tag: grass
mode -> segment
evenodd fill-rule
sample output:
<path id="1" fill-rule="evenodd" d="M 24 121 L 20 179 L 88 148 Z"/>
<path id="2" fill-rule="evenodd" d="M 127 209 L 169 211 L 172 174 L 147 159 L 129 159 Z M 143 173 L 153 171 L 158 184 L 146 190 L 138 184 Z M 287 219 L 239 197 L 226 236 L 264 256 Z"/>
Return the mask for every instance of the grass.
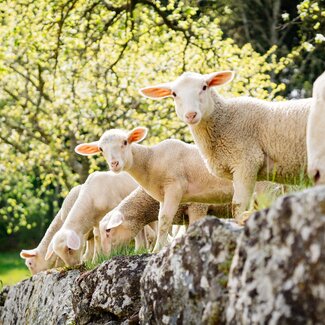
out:
<path id="1" fill-rule="evenodd" d="M 21 259 L 18 252 L 0 252 L 0 292 L 2 287 L 8 285 L 13 285 L 25 279 L 30 277 L 31 275 L 25 264 L 23 259 Z M 136 251 L 134 246 L 123 246 L 116 249 L 115 248 L 109 256 L 104 255 L 100 255 L 95 262 L 86 262 L 84 266 L 86 270 L 90 270 L 94 268 L 100 264 L 110 259 L 115 256 L 128 256 L 141 254 L 148 253 L 148 250 L 143 249 Z M 74 269 L 77 267 L 65 267 L 64 270 Z"/>
<path id="2" fill-rule="evenodd" d="M 26 278 L 30 277 L 31 275 L 29 271 L 25 265 L 23 259 L 21 259 L 18 252 L 0 252 L 0 290 L 2 286 L 15 284 Z"/>
<path id="3" fill-rule="evenodd" d="M 300 179 L 296 181 L 295 185 L 288 185 L 274 184 L 269 186 L 265 192 L 257 194 L 252 201 L 251 204 L 250 210 L 254 210 L 256 211 L 264 209 L 270 207 L 277 198 L 281 196 L 290 194 L 291 193 L 301 191 L 311 186 L 311 182 L 305 179 Z"/>
<path id="4" fill-rule="evenodd" d="M 135 248 L 132 244 L 132 246 L 121 246 L 114 249 L 112 251 L 109 255 L 100 254 L 94 262 L 89 261 L 85 262 L 85 266 L 87 270 L 89 270 L 93 269 L 99 265 L 100 264 L 116 256 L 128 256 L 139 255 L 148 253 L 150 252 L 146 249 L 135 250 Z"/>

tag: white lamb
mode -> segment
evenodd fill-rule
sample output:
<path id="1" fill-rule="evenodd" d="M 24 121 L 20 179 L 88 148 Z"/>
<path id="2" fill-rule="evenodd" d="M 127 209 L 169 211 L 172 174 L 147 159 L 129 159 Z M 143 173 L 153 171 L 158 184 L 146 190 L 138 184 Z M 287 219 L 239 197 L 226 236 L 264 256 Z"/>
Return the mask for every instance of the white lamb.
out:
<path id="1" fill-rule="evenodd" d="M 105 216 L 100 222 L 99 226 L 102 250 L 106 254 L 110 254 L 112 248 L 129 244 L 137 233 L 144 227 L 148 230 L 145 226 L 153 223 L 158 220 L 159 206 L 159 202 L 153 198 L 140 187 L 139 187 L 128 196 L 114 209 Z M 223 216 L 227 216 L 227 205 L 220 205 L 222 206 L 194 203 L 180 205 L 175 215 L 172 223 L 178 225 L 185 225 L 190 224 L 208 214 Z M 151 236 L 147 236 L 148 243 L 146 247 L 151 247 L 155 238 L 154 232 L 151 232 Z"/>
<path id="2" fill-rule="evenodd" d="M 121 201 L 125 197 L 133 191 L 137 187 L 137 183 L 126 173 L 122 173 L 118 175 L 111 172 L 95 172 L 88 177 L 86 181 L 82 186 L 79 196 L 61 228 L 54 236 L 48 247 L 47 253 L 45 259 L 49 259 L 54 253 L 62 259 L 67 266 L 75 265 L 81 263 L 81 257 L 85 246 L 85 242 L 93 228 L 98 226 L 100 220 L 106 213 L 116 207 Z"/>
<path id="3" fill-rule="evenodd" d="M 241 222 L 241 214 L 247 209 L 254 187 L 256 180 L 268 180 L 283 183 L 293 183 L 306 173 L 307 156 L 306 151 L 306 128 L 308 112 L 311 106 L 311 99 L 292 100 L 281 102 L 270 102 L 249 97 L 242 97 L 226 99 L 218 95 L 212 88 L 228 83 L 233 79 L 234 73 L 230 71 L 223 71 L 204 75 L 195 73 L 185 73 L 172 82 L 140 89 L 140 93 L 146 97 L 156 99 L 173 96 L 178 117 L 188 124 L 195 141 L 210 171 L 215 175 L 233 180 L 234 191 L 233 202 L 233 214 L 237 220 Z"/>
<path id="4" fill-rule="evenodd" d="M 20 254 L 21 258 L 25 259 L 25 263 L 28 268 L 33 275 L 39 272 L 58 266 L 62 265 L 62 261 L 54 254 L 49 260 L 45 260 L 45 256 L 49 245 L 54 235 L 61 227 L 68 214 L 78 197 L 82 185 L 78 185 L 70 190 L 63 202 L 61 208 L 57 214 L 52 221 L 41 241 L 37 247 L 33 249 L 27 250 L 22 250 Z"/>
<path id="5" fill-rule="evenodd" d="M 111 170 L 115 172 L 126 171 L 144 188 L 146 192 L 160 203 L 157 240 L 154 251 L 158 250 L 167 243 L 168 231 L 172 224 L 173 219 L 180 203 L 192 202 L 211 203 L 226 203 L 231 200 L 233 193 L 232 181 L 213 176 L 206 168 L 196 146 L 184 143 L 177 140 L 166 140 L 150 148 L 136 143 L 146 138 L 147 128 L 139 127 L 129 132 L 118 130 L 110 130 L 104 133 L 99 141 L 78 145 L 75 150 L 78 154 L 87 155 L 102 152 Z"/>
<path id="6" fill-rule="evenodd" d="M 325 72 L 320 76 L 318 77 L 313 86 L 313 96 L 312 105 L 308 120 L 307 131 L 307 143 L 308 165 L 308 173 L 311 178 L 318 184 L 325 184 Z"/>

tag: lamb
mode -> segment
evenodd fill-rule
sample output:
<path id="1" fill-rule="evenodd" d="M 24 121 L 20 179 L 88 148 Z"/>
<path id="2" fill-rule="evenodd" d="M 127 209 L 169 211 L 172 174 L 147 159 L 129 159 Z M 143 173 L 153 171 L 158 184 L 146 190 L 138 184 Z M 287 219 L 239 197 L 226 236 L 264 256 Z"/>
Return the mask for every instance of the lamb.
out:
<path id="1" fill-rule="evenodd" d="M 80 263 L 86 239 L 93 230 L 93 227 L 97 227 L 101 219 L 106 213 L 114 208 L 119 204 L 121 200 L 134 190 L 138 185 L 127 173 L 123 173 L 116 175 L 111 172 L 95 172 L 90 175 L 82 186 L 79 196 L 61 228 L 53 237 L 49 245 L 45 258 L 47 261 L 54 253 L 62 259 L 67 266 L 75 265 Z"/>
<path id="2" fill-rule="evenodd" d="M 158 228 L 157 241 L 154 250 L 156 252 L 167 243 L 168 231 L 172 224 L 173 219 L 180 203 L 192 202 L 209 203 L 228 203 L 231 199 L 233 194 L 232 181 L 213 176 L 205 167 L 202 159 L 196 146 L 184 143 L 178 140 L 166 140 L 150 148 L 137 143 L 146 138 L 147 128 L 138 127 L 129 132 L 113 129 L 105 132 L 99 141 L 79 145 L 74 149 L 78 153 L 84 155 L 91 155 L 102 152 L 111 170 L 117 173 L 123 170 L 128 172 L 150 196 L 160 202 L 160 208 L 158 220 Z"/>
<path id="3" fill-rule="evenodd" d="M 153 198 L 145 191 L 140 186 L 128 196 L 114 209 L 107 214 L 100 222 L 99 226 L 102 250 L 108 256 L 113 248 L 129 244 L 136 234 L 147 225 L 158 220 L 159 206 L 159 202 Z M 173 224 L 180 225 L 190 224 L 208 214 L 222 216 L 226 216 L 228 205 L 215 205 L 192 203 L 180 205 L 173 219 Z M 146 238 L 152 241 L 155 237 L 153 235 Z M 151 246 L 153 242 L 149 242 L 147 247 Z"/>
<path id="4" fill-rule="evenodd" d="M 314 180 L 316 184 L 325 184 L 325 141 L 324 143 L 325 135 L 325 72 L 320 76 L 318 77 L 313 86 L 313 98 L 312 105 L 308 120 L 307 129 L 307 145 L 308 167 L 308 173 L 310 177 Z"/>
<path id="5" fill-rule="evenodd" d="M 20 254 L 21 258 L 25 259 L 25 264 L 29 269 L 32 275 L 51 268 L 57 266 L 62 266 L 62 261 L 56 256 L 52 256 L 49 260 L 45 261 L 45 256 L 49 245 L 54 235 L 61 227 L 65 219 L 78 197 L 81 188 L 81 184 L 77 186 L 72 188 L 64 200 L 60 210 L 59 211 L 52 221 L 41 241 L 37 247 L 33 249 L 29 250 L 22 250 Z"/>
<path id="6" fill-rule="evenodd" d="M 249 97 L 244 97 L 224 99 L 211 88 L 229 83 L 234 77 L 233 71 L 224 71 L 204 75 L 196 73 L 185 73 L 172 82 L 144 88 L 139 91 L 143 96 L 155 99 L 173 97 L 178 117 L 188 124 L 193 137 L 209 170 L 217 176 L 233 180 L 234 192 L 233 201 L 233 214 L 237 221 L 241 222 L 242 217 L 249 204 L 256 180 L 269 180 L 281 183 L 294 183 L 302 176 L 306 175 L 307 154 L 306 149 L 306 132 L 307 118 L 311 104 L 311 99 L 292 100 L 283 102 L 269 102 Z"/>

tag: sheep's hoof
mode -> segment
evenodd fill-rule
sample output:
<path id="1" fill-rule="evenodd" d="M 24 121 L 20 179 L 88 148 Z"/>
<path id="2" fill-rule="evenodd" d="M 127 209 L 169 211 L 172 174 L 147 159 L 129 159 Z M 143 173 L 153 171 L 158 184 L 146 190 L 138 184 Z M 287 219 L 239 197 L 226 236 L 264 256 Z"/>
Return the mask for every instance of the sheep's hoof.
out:
<path id="1" fill-rule="evenodd" d="M 244 226 L 249 218 L 253 213 L 253 211 L 247 211 L 243 212 L 237 219 L 236 217 L 236 222 L 240 225 Z"/>

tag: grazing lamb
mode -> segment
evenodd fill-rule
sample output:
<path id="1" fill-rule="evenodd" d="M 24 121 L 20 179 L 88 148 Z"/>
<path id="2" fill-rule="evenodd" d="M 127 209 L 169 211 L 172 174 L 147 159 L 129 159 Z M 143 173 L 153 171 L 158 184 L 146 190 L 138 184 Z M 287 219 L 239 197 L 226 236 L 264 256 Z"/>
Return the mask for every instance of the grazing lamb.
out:
<path id="1" fill-rule="evenodd" d="M 318 184 L 325 184 L 325 72 L 320 76 L 318 77 L 313 86 L 313 96 L 312 105 L 308 120 L 307 129 L 307 144 L 308 166 L 308 173 L 311 178 Z"/>
<path id="2" fill-rule="evenodd" d="M 256 180 L 269 180 L 281 183 L 293 183 L 306 173 L 306 128 L 308 112 L 311 106 L 311 99 L 292 100 L 283 102 L 269 102 L 249 97 L 242 97 L 226 99 L 218 95 L 212 88 L 228 83 L 233 79 L 234 73 L 230 71 L 224 71 L 203 75 L 196 73 L 185 73 L 172 82 L 148 87 L 141 89 L 140 93 L 146 97 L 156 99 L 173 96 L 178 117 L 188 124 L 194 139 L 210 171 L 215 175 L 233 180 L 234 191 L 233 202 L 233 214 L 237 221 L 241 221 L 241 214 L 247 209 L 254 187 Z"/>
<path id="3" fill-rule="evenodd" d="M 61 227 L 68 214 L 78 197 L 82 185 L 78 185 L 70 190 L 70 191 L 64 200 L 60 210 L 59 211 L 52 221 L 39 245 L 35 248 L 30 250 L 22 250 L 20 254 L 21 258 L 25 259 L 25 263 L 28 268 L 33 275 L 39 272 L 49 269 L 53 267 L 62 265 L 62 261 L 54 254 L 49 260 L 45 260 L 45 256 L 49 245 L 54 235 Z"/>
<path id="4" fill-rule="evenodd" d="M 102 217 L 109 211 L 116 207 L 124 197 L 125 197 L 137 187 L 137 183 L 126 173 L 122 173 L 118 175 L 111 172 L 95 172 L 88 177 L 86 181 L 82 186 L 79 196 L 61 228 L 53 237 L 51 242 L 48 247 L 47 253 L 45 259 L 49 259 L 54 253 L 62 259 L 67 266 L 75 265 L 80 263 L 86 240 L 91 232 L 93 231 L 93 227 L 97 227 Z"/>
<path id="5" fill-rule="evenodd" d="M 75 150 L 78 154 L 91 155 L 102 151 L 105 158 L 111 170 L 115 172 L 126 171 L 144 188 L 146 192 L 160 203 L 157 240 L 154 251 L 158 250 L 167 243 L 167 236 L 176 212 L 180 203 L 192 202 L 209 203 L 229 203 L 233 194 L 233 189 L 231 181 L 213 176 L 206 168 L 196 146 L 184 143 L 178 140 L 166 140 L 152 147 L 136 144 L 144 139 L 147 133 L 147 128 L 138 127 L 129 132 L 118 130 L 110 130 L 104 133 L 99 141 L 78 145 Z"/>
<path id="6" fill-rule="evenodd" d="M 114 209 L 105 216 L 100 222 L 99 226 L 102 250 L 106 254 L 110 254 L 111 250 L 116 247 L 129 244 L 137 233 L 146 225 L 158 220 L 159 206 L 159 202 L 153 198 L 140 187 L 139 187 L 128 196 Z M 190 224 L 208 214 L 223 216 L 227 216 L 227 209 L 230 205 L 214 205 L 194 203 L 180 205 L 173 219 L 172 223 L 178 225 Z M 152 240 L 155 238 L 153 234 Z M 153 243 L 151 242 L 148 247 Z"/>

